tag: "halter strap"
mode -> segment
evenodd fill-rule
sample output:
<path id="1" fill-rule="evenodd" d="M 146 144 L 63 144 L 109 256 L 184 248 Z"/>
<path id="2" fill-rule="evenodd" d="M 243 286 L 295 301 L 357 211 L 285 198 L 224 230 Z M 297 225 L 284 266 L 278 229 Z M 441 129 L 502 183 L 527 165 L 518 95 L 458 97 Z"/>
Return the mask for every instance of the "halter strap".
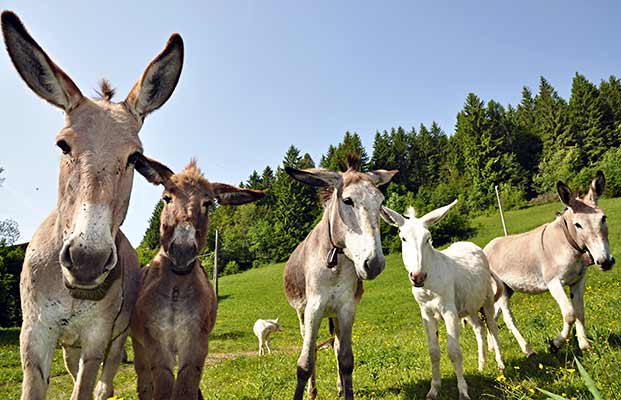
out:
<path id="1" fill-rule="evenodd" d="M 561 225 L 564 235 L 569 244 L 573 248 L 581 254 L 587 254 L 589 258 L 587 265 L 593 264 L 594 260 L 591 254 L 588 250 L 585 245 L 579 246 L 575 239 L 571 235 L 569 231 L 567 222 L 564 216 L 564 214 L 560 214 L 563 223 Z"/>
<path id="2" fill-rule="evenodd" d="M 343 248 L 337 246 L 334 242 L 332 236 L 332 232 L 330 220 L 330 217 L 328 217 L 328 235 L 330 243 L 332 247 L 328 252 L 327 263 L 327 267 L 331 269 L 337 266 L 338 262 L 338 254 L 344 254 Z"/>

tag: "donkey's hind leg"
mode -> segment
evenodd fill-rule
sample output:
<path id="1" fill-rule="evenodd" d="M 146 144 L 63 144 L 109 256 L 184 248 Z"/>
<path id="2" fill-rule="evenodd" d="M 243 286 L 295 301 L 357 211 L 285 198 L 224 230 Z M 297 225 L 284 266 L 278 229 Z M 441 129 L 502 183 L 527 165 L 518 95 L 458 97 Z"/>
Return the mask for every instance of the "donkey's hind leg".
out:
<path id="1" fill-rule="evenodd" d="M 470 325 L 471 325 L 476 338 L 478 351 L 478 368 L 479 372 L 482 372 L 485 364 L 486 359 L 485 340 L 485 330 L 482 322 L 478 314 L 474 314 L 466 317 L 466 319 Z"/>
<path id="2" fill-rule="evenodd" d="M 505 366 L 502 357 L 499 344 L 498 333 L 499 333 L 498 326 L 495 319 L 493 318 L 494 312 L 494 306 L 491 300 L 483 306 L 483 312 L 486 322 L 487 328 L 489 332 L 488 339 L 491 341 L 493 349 L 495 353 L 495 357 L 497 365 L 500 371 L 505 371 Z"/>
<path id="3" fill-rule="evenodd" d="M 140 400 L 151 400 L 153 395 L 153 384 L 150 365 L 144 346 L 134 339 L 132 339 L 132 344 L 134 352 L 134 365 L 137 376 L 137 386 L 138 396 Z"/>
<path id="4" fill-rule="evenodd" d="M 303 308 L 301 309 L 296 309 L 297 316 L 299 321 L 300 333 L 303 339 L 304 337 L 304 310 Z"/>
<path id="5" fill-rule="evenodd" d="M 63 348 L 63 355 L 65 366 L 67 370 L 70 374 L 74 382 L 76 381 L 79 367 L 79 362 L 81 351 L 81 347 L 72 347 L 68 346 Z"/>
<path id="6" fill-rule="evenodd" d="M 123 357 L 124 348 L 127 336 L 127 332 L 116 338 L 110 345 L 107 356 L 104 360 L 103 366 L 103 370 L 95 390 L 95 398 L 98 400 L 105 400 L 113 396 L 114 390 L 113 383 L 113 379 L 117 372 Z"/>
<path id="7" fill-rule="evenodd" d="M 502 311 L 503 317 L 505 324 L 509 329 L 518 342 L 519 345 L 523 353 L 530 357 L 535 355 L 535 353 L 529 344 L 524 338 L 518 329 L 515 324 L 515 319 L 509 305 L 509 301 L 513 291 L 507 291 L 505 290 L 502 296 L 498 299 L 496 303 Z"/>

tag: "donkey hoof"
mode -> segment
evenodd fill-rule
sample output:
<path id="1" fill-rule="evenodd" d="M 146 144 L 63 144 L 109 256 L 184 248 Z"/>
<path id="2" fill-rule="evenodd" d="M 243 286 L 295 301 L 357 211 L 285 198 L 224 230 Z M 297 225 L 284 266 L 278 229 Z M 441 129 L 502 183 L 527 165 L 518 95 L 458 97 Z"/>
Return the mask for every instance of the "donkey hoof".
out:
<path id="1" fill-rule="evenodd" d="M 470 396 L 466 393 L 460 393 L 459 396 L 459 400 L 471 400 Z"/>
<path id="2" fill-rule="evenodd" d="M 535 360 L 537 356 L 537 353 L 533 351 L 527 354 L 527 359 L 531 360 Z"/>
<path id="3" fill-rule="evenodd" d="M 557 345 L 556 345 L 554 340 L 552 339 L 548 341 L 549 347 L 549 349 L 550 353 L 557 354 L 560 349 L 561 348 Z"/>
<path id="4" fill-rule="evenodd" d="M 434 393 L 429 392 L 426 396 L 425 399 L 426 400 L 437 400 L 437 395 Z"/>
<path id="5" fill-rule="evenodd" d="M 585 346 L 580 346 L 580 350 L 583 352 L 588 352 L 592 350 L 592 346 L 591 345 L 587 343 Z"/>

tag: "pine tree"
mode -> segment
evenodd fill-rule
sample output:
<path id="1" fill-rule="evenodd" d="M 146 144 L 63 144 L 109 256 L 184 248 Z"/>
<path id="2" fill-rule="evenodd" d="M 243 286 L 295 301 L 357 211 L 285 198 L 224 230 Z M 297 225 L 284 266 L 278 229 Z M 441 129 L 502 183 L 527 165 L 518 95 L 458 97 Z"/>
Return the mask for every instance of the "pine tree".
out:
<path id="1" fill-rule="evenodd" d="M 146 249 L 152 250 L 160 248 L 160 218 L 163 207 L 163 201 L 158 201 L 154 208 L 154 209 L 148 223 L 148 227 L 144 235 L 139 247 Z"/>
<path id="2" fill-rule="evenodd" d="M 568 136 L 567 105 L 565 101 L 559 97 L 557 93 L 548 81 L 544 77 L 540 77 L 539 93 L 535 99 L 535 131 L 542 143 L 542 157 L 545 159 L 550 157 L 550 155 L 569 142 Z"/>
<path id="3" fill-rule="evenodd" d="M 369 158 L 358 134 L 347 131 L 344 136 L 343 141 L 336 146 L 330 146 L 326 155 L 322 156 L 320 163 L 320 167 L 343 172 L 347 167 L 347 158 L 348 154 L 357 154 L 360 158 L 361 171 L 366 171 L 369 163 Z"/>
<path id="4" fill-rule="evenodd" d="M 314 162 L 308 154 L 301 156 L 299 150 L 292 145 L 285 155 L 283 162 L 283 168 L 278 168 L 273 188 L 276 203 L 274 209 L 274 233 L 276 246 L 275 255 L 278 261 L 285 260 L 299 243 L 305 238 L 312 228 L 320 209 L 317 199 L 317 189 L 311 186 L 302 183 L 290 177 L 284 170 L 284 166 L 288 166 L 301 169 L 314 167 Z"/>

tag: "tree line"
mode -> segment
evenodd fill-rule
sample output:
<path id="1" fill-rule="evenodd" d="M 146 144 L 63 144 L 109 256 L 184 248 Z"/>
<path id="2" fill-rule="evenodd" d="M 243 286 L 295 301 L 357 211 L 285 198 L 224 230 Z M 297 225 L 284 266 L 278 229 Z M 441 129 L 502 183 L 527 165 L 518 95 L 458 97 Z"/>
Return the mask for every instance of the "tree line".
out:
<path id="1" fill-rule="evenodd" d="M 520 104 L 504 106 L 493 99 L 485 101 L 472 92 L 466 97 L 463 108 L 457 115 L 454 134 L 450 136 L 435 122 L 408 129 L 396 127 L 376 132 L 369 156 L 357 133 L 346 132 L 341 142 L 330 146 L 317 165 L 310 155 L 292 145 L 285 154 L 282 162 L 275 170 L 268 165 L 261 171 L 255 169 L 241 187 L 266 190 L 268 195 L 258 203 L 237 207 L 216 207 L 211 214 L 208 245 L 203 254 L 203 263 L 208 269 L 212 266 L 215 230 L 220 234 L 220 269 L 226 274 L 285 260 L 318 220 L 322 212 L 316 190 L 293 180 L 284 171 L 284 165 L 299 168 L 322 167 L 337 170 L 344 170 L 347 153 L 355 153 L 360 156 L 362 169 L 398 169 L 399 173 L 387 187 L 383 188 L 388 206 L 400 211 L 412 204 L 420 213 L 447 204 L 458 197 L 459 205 L 434 231 L 434 241 L 437 245 L 468 237 L 476 232 L 469 218 L 495 207 L 495 186 L 498 186 L 505 208 L 525 207 L 531 202 L 554 199 L 556 181 L 561 180 L 573 187 L 587 187 L 597 169 L 602 169 L 607 176 L 607 195 L 621 196 L 621 81 L 613 75 L 596 85 L 578 73 L 574 76 L 569 100 L 563 99 L 546 79 L 541 76 L 536 94 L 528 87 L 522 88 Z M 142 263 L 148 262 L 159 245 L 159 213 L 162 207 L 157 204 L 139 251 Z M 387 252 L 398 250 L 400 245 L 394 229 L 383 225 L 383 244 Z"/>

